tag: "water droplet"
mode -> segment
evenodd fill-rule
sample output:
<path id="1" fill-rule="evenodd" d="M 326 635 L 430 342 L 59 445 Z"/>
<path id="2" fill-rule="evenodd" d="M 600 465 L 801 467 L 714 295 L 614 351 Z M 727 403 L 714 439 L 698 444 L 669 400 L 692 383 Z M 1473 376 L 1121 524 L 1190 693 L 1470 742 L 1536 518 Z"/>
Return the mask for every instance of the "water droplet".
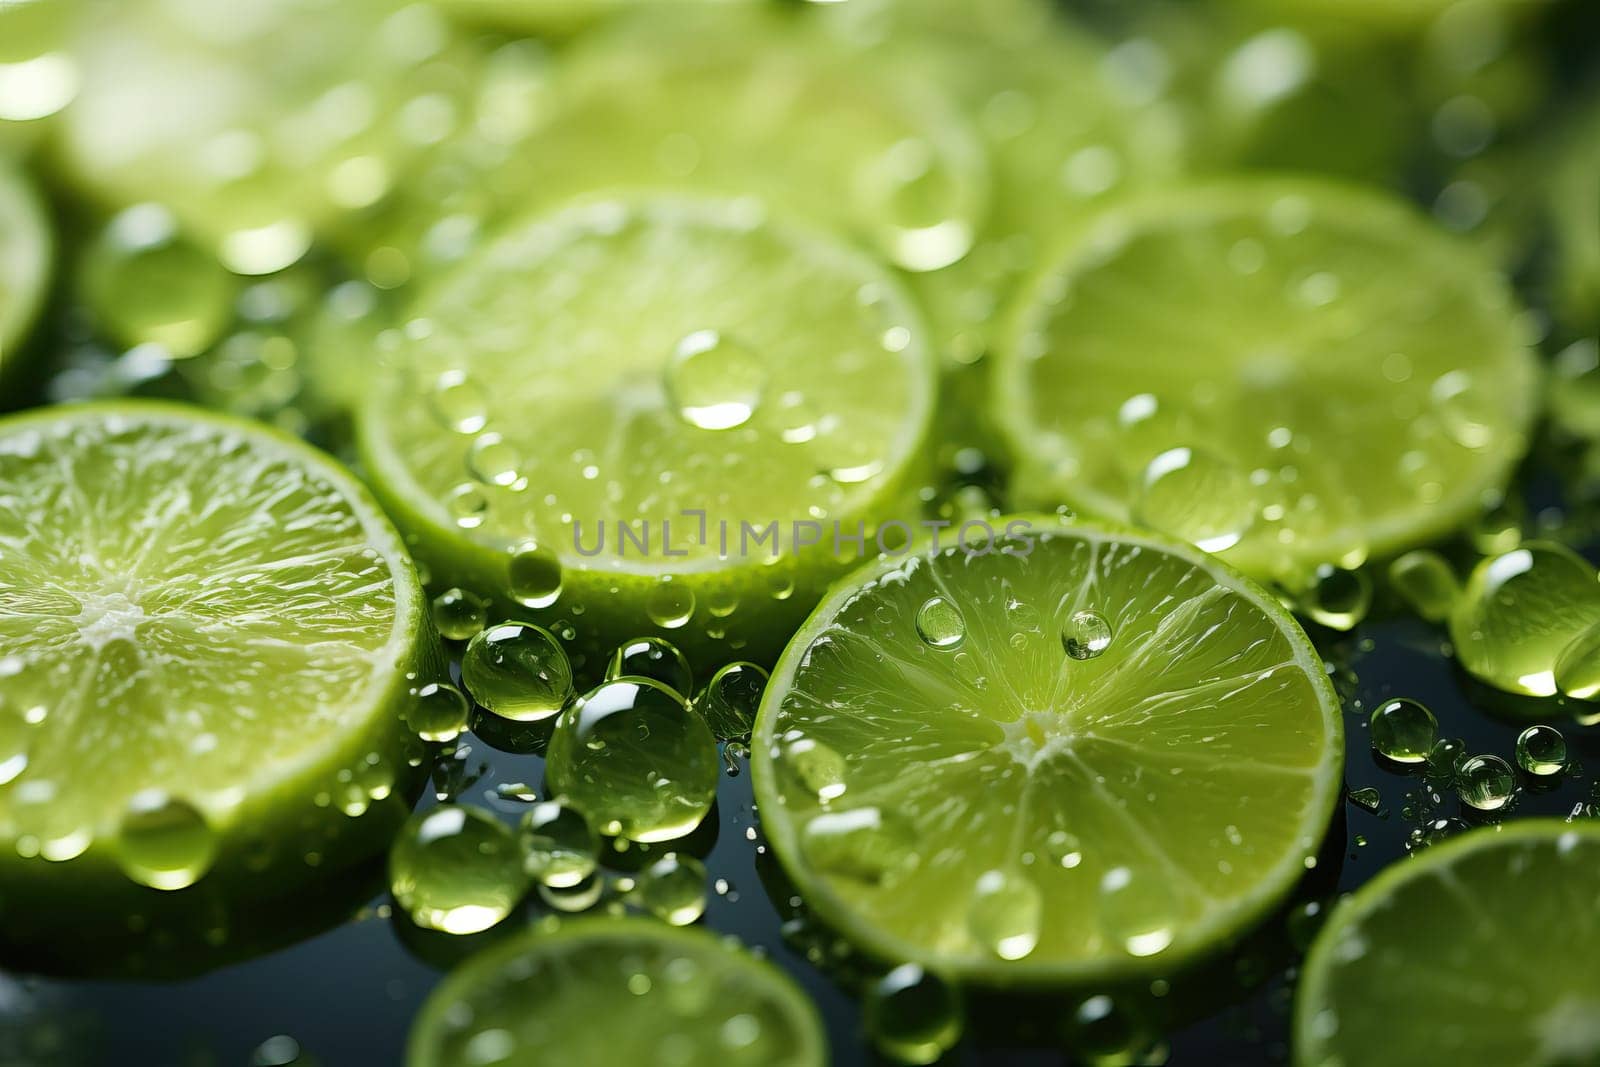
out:
<path id="1" fill-rule="evenodd" d="M 1600 620 L 1600 583 L 1593 566 L 1563 545 L 1532 541 L 1511 552 L 1481 561 L 1472 573 L 1450 619 L 1450 632 L 1460 664 L 1472 675 L 1502 690 L 1536 696 L 1549 696 L 1556 692 L 1556 669 L 1566 650 Z M 1565 664 L 1576 686 L 1582 674 L 1571 659 Z"/>
<path id="2" fill-rule="evenodd" d="M 487 401 L 482 389 L 461 370 L 451 370 L 442 374 L 436 379 L 428 396 L 430 409 L 444 428 L 466 435 L 475 435 L 483 430 L 487 422 Z"/>
<path id="3" fill-rule="evenodd" d="M 1371 812 L 1377 812 L 1382 804 L 1382 795 L 1375 787 L 1365 787 L 1350 791 L 1349 800 L 1364 810 Z"/>
<path id="4" fill-rule="evenodd" d="M 915 867 L 918 861 L 914 835 L 909 825 L 900 816 L 876 807 L 865 807 L 842 812 L 823 812 L 812 817 L 801 832 L 801 847 L 808 861 L 816 868 L 842 878 L 877 886 L 888 885 Z"/>
<path id="5" fill-rule="evenodd" d="M 554 552 L 531 542 L 525 542 L 511 554 L 508 567 L 509 590 L 513 598 L 525 606 L 535 609 L 549 608 L 560 598 L 563 586 L 563 574 L 561 562 Z"/>
<path id="6" fill-rule="evenodd" d="M 1113 634 L 1109 623 L 1101 614 L 1091 610 L 1081 610 L 1073 613 L 1063 628 L 1061 638 L 1064 650 L 1074 660 L 1085 661 L 1098 657 L 1108 649 L 1113 639 Z"/>
<path id="7" fill-rule="evenodd" d="M 1460 593 L 1460 585 L 1450 564 L 1436 551 L 1421 549 L 1402 554 L 1390 563 L 1388 573 L 1390 584 L 1411 609 L 1426 621 L 1439 622 L 1447 619 Z"/>
<path id="8" fill-rule="evenodd" d="M 572 666 L 557 639 L 547 630 L 531 623 L 507 622 L 487 628 L 473 637 L 462 658 L 462 680 L 479 704 L 500 717 L 523 722 L 543 720 L 560 712 L 573 694 Z"/>
<path id="9" fill-rule="evenodd" d="M 1482 555 L 1499 555 L 1514 550 L 1521 544 L 1523 537 L 1521 522 L 1515 510 L 1508 503 L 1502 502 L 1484 512 L 1474 523 L 1469 532 L 1474 549 Z"/>
<path id="10" fill-rule="evenodd" d="M 646 602 L 646 613 L 652 623 L 664 629 L 677 629 L 686 625 L 692 617 L 695 609 L 696 599 L 694 592 L 685 582 L 664 578 L 651 591 Z"/>
<path id="11" fill-rule="evenodd" d="M 552 910 L 569 914 L 579 914 L 592 908 L 601 900 L 605 890 L 605 880 L 596 872 L 572 886 L 559 887 L 540 883 L 536 887 L 540 900 Z"/>
<path id="12" fill-rule="evenodd" d="M 159 790 L 146 790 L 132 796 L 121 819 L 115 839 L 115 852 L 120 868 L 132 881 L 161 890 L 179 890 L 194 884 L 209 871 L 216 857 L 217 841 L 203 814 L 190 803 Z"/>
<path id="13" fill-rule="evenodd" d="M 1039 940 L 1043 898 L 1034 883 L 1021 873 L 996 869 L 983 873 L 976 883 L 967 916 L 968 931 L 976 942 L 1000 958 L 1008 960 L 1022 959 L 1033 951 Z"/>
<path id="14" fill-rule="evenodd" d="M 1363 621 L 1371 607 L 1372 597 L 1371 581 L 1363 571 L 1342 569 L 1329 564 L 1323 564 L 1317 568 L 1311 587 L 1301 599 L 1301 607 L 1306 615 L 1319 624 L 1340 631 L 1348 631 Z"/>
<path id="15" fill-rule="evenodd" d="M 936 649 L 949 650 L 959 647 L 964 641 L 966 634 L 965 624 L 960 612 L 948 599 L 942 596 L 934 596 L 925 601 L 917 612 L 915 623 L 918 634 L 927 645 Z"/>
<path id="16" fill-rule="evenodd" d="M 1512 767 L 1502 758 L 1492 755 L 1472 756 L 1461 764 L 1456 790 L 1463 803 L 1482 811 L 1496 811 L 1505 807 L 1511 800 L 1515 789 L 1515 777 Z"/>
<path id="17" fill-rule="evenodd" d="M 450 683 L 431 683 L 413 691 L 411 703 L 406 713 L 406 720 L 412 731 L 424 740 L 438 742 L 452 741 L 466 728 L 471 708 L 466 696 Z"/>
<path id="18" fill-rule="evenodd" d="M 1503 403 L 1497 390 L 1488 386 L 1482 386 L 1464 371 L 1454 370 L 1434 381 L 1431 392 L 1435 412 L 1449 436 L 1462 447 L 1474 450 L 1486 449 L 1495 438 L 1495 427 L 1504 420 Z"/>
<path id="19" fill-rule="evenodd" d="M 1552 727 L 1544 725 L 1533 725 L 1523 731 L 1517 739 L 1515 749 L 1517 762 L 1527 773 L 1541 777 L 1548 777 L 1560 774 L 1566 767 L 1568 751 L 1565 739 L 1559 731 Z"/>
<path id="20" fill-rule="evenodd" d="M 880 250 L 896 265 L 908 271 L 925 272 L 943 269 L 963 258 L 973 246 L 974 228 L 963 216 L 956 203 L 959 192 L 951 174 L 941 166 L 932 145 L 922 139 L 910 138 L 897 142 L 861 168 L 856 182 L 858 214 L 879 237 Z"/>
<path id="21" fill-rule="evenodd" d="M 1393 699 L 1380 704 L 1373 712 L 1370 719 L 1370 741 L 1374 750 L 1386 758 L 1399 763 L 1416 764 L 1428 760 L 1437 736 L 1437 722 L 1432 712 L 1420 703 L 1407 699 Z"/>
<path id="22" fill-rule="evenodd" d="M 448 493 L 445 501 L 447 509 L 458 527 L 465 530 L 476 529 L 482 526 L 486 518 L 489 506 L 488 499 L 477 485 L 462 483 Z"/>
<path id="23" fill-rule="evenodd" d="M 1458 780 L 1461 766 L 1469 755 L 1464 741 L 1458 738 L 1442 738 L 1433 745 L 1428 753 L 1426 774 L 1429 779 L 1452 788 Z"/>
<path id="24" fill-rule="evenodd" d="M 626 642 L 616 649 L 606 669 L 606 680 L 614 680 L 627 677 L 651 679 L 662 683 L 682 696 L 693 692 L 693 674 L 687 658 L 676 646 L 661 638 L 643 637 Z"/>
<path id="25" fill-rule="evenodd" d="M 719 740 L 738 740 L 749 736 L 768 681 L 768 674 L 756 664 L 735 662 L 721 668 L 695 700 L 694 706 Z"/>
<path id="26" fill-rule="evenodd" d="M 601 841 L 582 812 L 575 807 L 559 799 L 536 804 L 525 816 L 521 824 L 521 840 L 525 870 L 537 883 L 558 888 L 576 887 L 595 871 Z"/>
<path id="27" fill-rule="evenodd" d="M 441 635 L 450 640 L 468 640 L 482 629 L 487 621 L 487 603 L 474 594 L 458 588 L 450 588 L 432 600 L 432 618 Z"/>
<path id="28" fill-rule="evenodd" d="M 467 468 L 472 477 L 483 484 L 503 488 L 517 488 L 526 484 L 519 471 L 521 459 L 516 448 L 496 433 L 481 433 L 474 440 L 467 455 Z"/>
<path id="29" fill-rule="evenodd" d="M 640 876 L 633 895 L 645 910 L 672 925 L 681 926 L 694 923 L 705 913 L 707 873 L 703 863 L 691 856 L 668 853 L 645 870 Z"/>
<path id="30" fill-rule="evenodd" d="M 1081 842 L 1076 835 L 1066 831 L 1057 830 L 1051 832 L 1046 839 L 1046 852 L 1051 862 L 1064 869 L 1074 869 L 1081 864 L 1083 857 Z"/>
<path id="31" fill-rule="evenodd" d="M 1115 867 L 1104 873 L 1099 888 L 1099 923 L 1106 936 L 1133 957 L 1150 957 L 1163 951 L 1172 943 L 1178 911 L 1172 890 L 1159 879 L 1147 875 L 1142 877 L 1126 867 Z"/>
<path id="32" fill-rule="evenodd" d="M 1600 622 L 1574 637 L 1561 651 L 1554 664 L 1553 679 L 1558 691 L 1573 698 L 1586 701 L 1593 700 L 1600 691 Z"/>
<path id="33" fill-rule="evenodd" d="M 265 1040 L 253 1051 L 249 1067 L 305 1067 L 302 1060 L 303 1051 L 300 1045 L 293 1037 L 286 1035 L 276 1035 Z"/>
<path id="34" fill-rule="evenodd" d="M 825 804 L 837 799 L 845 794 L 847 787 L 847 765 L 843 757 L 829 746 L 810 738 L 799 738 L 789 743 L 782 751 L 782 763 L 803 787 Z"/>
<path id="35" fill-rule="evenodd" d="M 767 377 L 766 368 L 750 349 L 716 330 L 699 330 L 680 340 L 667 365 L 666 386 L 668 397 L 681 418 L 691 425 L 704 430 L 728 430 L 749 422 L 758 405 Z"/>
<path id="36" fill-rule="evenodd" d="M 0 785 L 4 785 L 17 779 L 27 767 L 32 739 L 34 732 L 26 718 L 0 699 Z"/>
<path id="37" fill-rule="evenodd" d="M 486 812 L 456 805 L 443 805 L 413 816 L 399 834 L 389 854 L 390 887 L 397 905 L 420 927 L 461 935 L 479 933 L 504 920 L 525 894 L 528 885 L 520 851 L 510 829 Z"/>
<path id="38" fill-rule="evenodd" d="M 915 964 L 903 964 L 867 987 L 863 1005 L 864 1023 L 874 1045 L 886 1058 L 902 1064 L 934 1064 L 960 1040 L 964 1023 L 964 1004 L 959 988 Z"/>
<path id="39" fill-rule="evenodd" d="M 1260 509 L 1256 493 L 1243 469 L 1201 450 L 1181 446 L 1158 454 L 1145 468 L 1134 509 L 1134 518 L 1142 524 L 1192 543 L 1206 552 L 1221 552 L 1237 544 L 1255 523 Z"/>
<path id="40" fill-rule="evenodd" d="M 715 797 L 720 768 L 716 743 L 707 726 L 673 689 L 643 677 L 609 681 L 582 697 L 559 716 L 548 750 L 546 772 L 550 787 L 589 814 L 602 832 L 646 843 L 678 838 L 692 832 L 707 814 Z"/>

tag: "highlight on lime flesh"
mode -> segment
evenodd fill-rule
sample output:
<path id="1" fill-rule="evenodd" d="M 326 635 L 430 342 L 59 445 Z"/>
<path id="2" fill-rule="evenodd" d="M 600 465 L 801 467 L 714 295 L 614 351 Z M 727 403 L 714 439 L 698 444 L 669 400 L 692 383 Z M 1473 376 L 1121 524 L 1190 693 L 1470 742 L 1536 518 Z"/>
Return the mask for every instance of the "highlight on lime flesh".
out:
<path id="1" fill-rule="evenodd" d="M 1343 754 L 1339 707 L 1320 660 L 1294 621 L 1271 596 L 1212 557 L 1152 535 L 1026 516 L 997 520 L 981 555 L 950 545 L 933 555 L 879 561 L 839 584 L 788 647 L 766 691 L 752 741 L 752 774 L 766 837 L 810 907 L 857 945 L 886 960 L 910 961 L 960 980 L 988 983 L 1098 983 L 1167 970 L 1225 945 L 1280 901 L 1313 861 L 1337 800 Z"/>
<path id="2" fill-rule="evenodd" d="M 583 678 L 597 675 L 610 648 L 634 635 L 668 636 L 707 669 L 730 659 L 767 659 L 853 553 L 876 554 L 871 530 L 903 513 L 900 502 L 916 483 L 931 419 L 935 369 L 917 313 L 885 270 L 831 238 L 774 218 L 749 201 L 645 196 L 584 201 L 513 226 L 452 278 L 417 301 L 408 358 L 376 389 L 359 422 L 361 451 L 374 486 L 439 581 L 496 596 L 523 618 L 577 630 L 573 666 Z M 842 537 L 866 534 L 835 557 L 835 523 Z"/>
<path id="3" fill-rule="evenodd" d="M 210 926 L 248 901 L 331 876 L 380 849 L 408 812 L 422 747 L 402 717 L 418 680 L 442 667 L 415 573 L 396 533 L 363 488 L 322 453 L 272 430 L 178 405 L 126 402 L 51 409 L 0 420 L 0 646 L 0 891 L 8 902 L 0 937 L 56 953 L 79 935 L 124 936 L 163 917 Z"/>
<path id="4" fill-rule="evenodd" d="M 1316 180 L 1238 179 L 1149 195 L 1107 210 L 1080 231 L 1018 304 L 995 369 L 991 414 L 1018 463 L 1015 492 L 1023 504 L 1072 507 L 1161 530 L 1212 551 L 1248 573 L 1302 589 L 1321 564 L 1351 567 L 1424 543 L 1464 523 L 1502 489 L 1525 446 L 1537 403 L 1539 369 L 1508 282 L 1461 245 L 1388 196 Z"/>

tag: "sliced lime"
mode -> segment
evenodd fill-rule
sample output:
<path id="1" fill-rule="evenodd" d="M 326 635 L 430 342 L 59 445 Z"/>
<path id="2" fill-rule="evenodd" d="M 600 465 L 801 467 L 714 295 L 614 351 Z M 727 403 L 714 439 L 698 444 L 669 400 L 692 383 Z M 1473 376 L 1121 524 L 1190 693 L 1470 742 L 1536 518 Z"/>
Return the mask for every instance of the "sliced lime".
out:
<path id="1" fill-rule="evenodd" d="M 1336 802 L 1342 763 L 1340 710 L 1320 659 L 1295 623 L 1272 597 L 1210 556 L 1151 536 L 1025 517 L 993 520 L 994 541 L 976 535 L 935 555 L 877 563 L 835 589 L 788 647 L 766 691 L 753 737 L 752 774 L 765 830 L 777 856 L 821 917 L 874 953 L 985 982 L 1107 981 L 1160 969 L 1218 947 L 1264 915 L 1312 863 Z"/>
<path id="2" fill-rule="evenodd" d="M 768 658 L 848 560 L 876 553 L 870 531 L 861 545 L 839 544 L 846 562 L 835 559 L 834 523 L 846 539 L 890 517 L 918 462 L 931 419 L 935 372 L 918 318 L 892 278 L 871 260 L 825 236 L 769 219 L 752 203 L 668 197 L 587 202 L 515 226 L 415 306 L 407 373 L 394 376 L 365 409 L 359 426 L 364 457 L 380 494 L 441 581 L 515 603 L 519 614 L 581 632 L 574 666 L 597 675 L 610 648 L 635 635 L 668 633 L 691 654 L 724 659 Z"/>
<path id="3" fill-rule="evenodd" d="M 1197 543 L 1249 572 L 1299 586 L 1320 563 L 1350 566 L 1424 542 L 1466 521 L 1501 487 L 1524 448 L 1536 404 L 1538 370 L 1509 287 L 1464 248 L 1385 196 L 1318 182 L 1251 180 L 1207 185 L 1136 200 L 1098 216 L 1036 281 L 1015 316 L 997 366 L 992 415 L 1017 457 L 1017 496 L 1031 507 L 1064 502 L 1119 519 L 1130 519 Z"/>
<path id="4" fill-rule="evenodd" d="M 7 901 L 4 935 L 25 942 L 49 937 L 59 918 L 83 929 L 149 914 L 159 890 L 195 889 L 180 896 L 190 912 L 268 891 L 372 854 L 409 810 L 410 758 L 419 750 L 400 714 L 419 672 L 437 669 L 438 654 L 415 575 L 398 537 L 363 489 L 331 461 L 303 444 L 252 425 L 177 406 L 129 403 L 42 410 L 0 424 L 0 795 L 0 893 Z"/>
<path id="5" fill-rule="evenodd" d="M 1593 961 L 1600 950 L 1600 827 L 1542 819 L 1476 830 L 1393 865 L 1340 906 L 1311 949 L 1297 995 L 1294 1028 L 1295 1062 L 1303 1067 L 1415 1067 L 1427 1064 L 1492 1064 L 1498 1067 L 1560 1067 L 1600 1062 L 1600 997 L 1593 980 Z"/>
<path id="6" fill-rule="evenodd" d="M 39 310 L 47 286 L 53 244 L 43 206 L 23 177 L 0 160 L 0 381 L 6 380 L 17 362 L 17 351 Z"/>
<path id="7" fill-rule="evenodd" d="M 587 919 L 523 933 L 474 956 L 433 992 L 414 1025 L 407 1052 L 406 1067 L 532 1067 L 537 1064 L 664 1063 L 820 1067 L 829 1059 L 819 1018 L 801 991 L 776 967 L 703 930 L 675 928 L 645 919 Z"/>

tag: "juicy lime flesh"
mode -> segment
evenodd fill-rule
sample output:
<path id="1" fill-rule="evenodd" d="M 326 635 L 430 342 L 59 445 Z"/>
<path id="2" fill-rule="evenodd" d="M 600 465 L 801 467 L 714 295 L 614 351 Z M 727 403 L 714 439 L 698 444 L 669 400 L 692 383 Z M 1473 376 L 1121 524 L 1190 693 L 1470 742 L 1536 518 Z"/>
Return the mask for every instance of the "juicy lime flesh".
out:
<path id="1" fill-rule="evenodd" d="M 1505 477 L 1523 448 L 1534 401 L 1537 373 L 1503 280 L 1477 267 L 1473 258 L 1389 201 L 1324 185 L 1268 182 L 1204 188 L 1103 215 L 1035 285 L 999 367 L 995 413 L 1021 462 L 1019 490 L 1031 503 L 1071 502 L 1113 518 L 1134 518 L 1204 546 L 1251 573 L 1298 581 L 1316 563 L 1349 564 L 1423 540 L 1464 520 Z"/>
<path id="2" fill-rule="evenodd" d="M 819 913 L 885 955 L 1013 978 L 1107 975 L 1149 956 L 1189 954 L 1236 930 L 1290 884 L 1316 850 L 1335 796 L 1341 753 L 1336 701 L 1304 636 L 1259 590 L 1197 553 L 1038 520 L 1033 547 L 969 558 L 960 549 L 899 563 L 827 600 L 774 673 L 756 728 L 754 774 L 765 826 L 778 854 Z M 1068 655 L 1062 639 L 1085 627 L 1084 611 L 1099 615 L 1112 632 Z M 975 898 L 1005 886 L 1015 930 L 993 922 Z M 941 598 L 962 620 L 928 635 L 928 604 Z M 819 774 L 818 750 L 832 754 L 832 772 Z"/>
<path id="3" fill-rule="evenodd" d="M 380 481 L 446 535 L 495 550 L 535 541 L 560 557 L 564 573 L 594 569 L 659 573 L 726 567 L 751 569 L 772 559 L 774 540 L 754 541 L 775 521 L 787 547 L 793 520 L 862 516 L 906 474 L 929 416 L 932 371 L 916 318 L 884 272 L 840 246 L 747 216 L 746 206 L 717 201 L 647 199 L 583 204 L 515 228 L 416 310 L 430 332 L 411 352 L 410 388 L 367 409 L 364 430 Z M 693 596 L 661 599 L 651 612 L 669 626 Z M 481 495 L 481 515 L 469 530 L 457 505 L 462 491 Z M 501 478 L 485 481 L 480 461 L 486 439 L 495 442 Z M 650 545 L 620 539 L 619 522 Z"/>
<path id="4" fill-rule="evenodd" d="M 412 1033 L 407 1067 L 455 1067 L 488 1062 L 515 1066 L 551 1063 L 714 1063 L 784 1067 L 818 1067 L 826 1061 L 825 1044 L 813 1008 L 780 971 L 702 930 L 676 930 L 646 920 L 579 920 L 551 931 L 530 931 L 473 959 L 435 991 Z"/>
<path id="5" fill-rule="evenodd" d="M 5 758 L 21 763 L 0 805 L 0 837 L 51 840 L 113 832 L 132 798 L 151 789 L 173 793 L 222 825 L 240 801 L 270 787 L 372 725 L 374 691 L 391 683 L 410 647 L 403 619 L 414 614 L 415 593 L 396 576 L 397 540 L 357 488 L 307 449 L 248 428 L 167 407 L 92 407 L 0 423 L 0 682 L 0 713 L 7 721 Z"/>
<path id="6" fill-rule="evenodd" d="M 4 376 L 12 364 L 14 351 L 37 310 L 47 280 L 51 244 L 42 208 L 20 176 L 0 164 L 0 376 Z"/>
<path id="7" fill-rule="evenodd" d="M 1296 1062 L 1306 1067 L 1379 1067 L 1439 1063 L 1477 1063 L 1528 1067 L 1594 1063 L 1600 1056 L 1600 996 L 1592 980 L 1594 954 L 1600 950 L 1600 831 L 1577 824 L 1539 820 L 1477 831 L 1398 864 L 1364 888 L 1336 914 L 1312 950 L 1299 993 L 1295 1024 Z"/>

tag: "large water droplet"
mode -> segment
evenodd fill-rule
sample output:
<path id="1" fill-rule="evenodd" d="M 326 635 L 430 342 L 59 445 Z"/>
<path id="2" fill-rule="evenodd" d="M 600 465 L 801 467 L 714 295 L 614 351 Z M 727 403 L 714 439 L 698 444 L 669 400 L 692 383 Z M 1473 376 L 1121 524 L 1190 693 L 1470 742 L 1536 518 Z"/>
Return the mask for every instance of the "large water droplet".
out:
<path id="1" fill-rule="evenodd" d="M 462 692 L 450 683 L 430 683 L 413 691 L 410 705 L 406 712 L 406 721 L 414 733 L 426 741 L 443 742 L 454 740 L 466 727 L 470 714 L 470 703 Z"/>
<path id="2" fill-rule="evenodd" d="M 115 841 L 115 852 L 119 864 L 126 875 L 138 883 L 162 890 L 179 890 L 194 884 L 210 869 L 216 857 L 217 839 L 202 813 L 188 802 L 159 790 L 147 790 L 134 795 L 130 800 L 119 825 Z"/>
<path id="3" fill-rule="evenodd" d="M 582 812 L 564 801 L 556 800 L 536 804 L 525 816 L 520 827 L 525 870 L 537 883 L 558 888 L 575 887 L 595 871 L 600 845 L 599 838 Z"/>
<path id="4" fill-rule="evenodd" d="M 724 665 L 713 677 L 694 702 L 694 708 L 706 721 L 718 740 L 738 740 L 749 736 L 768 681 L 768 674 L 756 664 L 738 662 Z"/>
<path id="5" fill-rule="evenodd" d="M 1511 552 L 1480 562 L 1472 573 L 1450 619 L 1450 633 L 1461 665 L 1477 678 L 1506 691 L 1547 697 L 1555 692 L 1557 663 L 1572 643 L 1600 622 L 1600 583 L 1593 566 L 1566 547 L 1552 543 L 1530 542 Z M 1568 671 L 1577 670 L 1569 661 Z"/>
<path id="6" fill-rule="evenodd" d="M 1109 622 L 1101 615 L 1093 610 L 1080 610 L 1073 613 L 1063 627 L 1061 637 L 1063 648 L 1072 659 L 1082 661 L 1093 659 L 1103 654 L 1111 646 L 1113 635 Z"/>
<path id="7" fill-rule="evenodd" d="M 957 648 L 964 642 L 966 634 L 965 623 L 959 610 L 951 601 L 942 596 L 934 596 L 925 601 L 918 610 L 915 623 L 918 634 L 927 645 L 936 649 L 949 650 Z"/>
<path id="8" fill-rule="evenodd" d="M 531 623 L 509 622 L 492 626 L 473 637 L 462 658 L 462 679 L 477 702 L 494 714 L 513 721 L 538 721 L 559 713 L 573 694 L 572 667 L 564 650 L 551 632 Z"/>
<path id="9" fill-rule="evenodd" d="M 1502 758 L 1492 755 L 1472 756 L 1461 764 L 1457 784 L 1457 791 L 1463 803 L 1481 811 L 1496 811 L 1505 807 L 1511 800 L 1515 791 L 1515 774 L 1510 765 Z"/>
<path id="10" fill-rule="evenodd" d="M 1370 719 L 1370 741 L 1374 750 L 1386 758 L 1401 763 L 1415 764 L 1427 761 L 1437 736 L 1437 722 L 1432 712 L 1420 703 L 1407 699 L 1393 699 L 1380 704 L 1373 712 Z"/>
<path id="11" fill-rule="evenodd" d="M 670 853 L 655 862 L 639 876 L 633 898 L 647 911 L 671 925 L 683 926 L 695 922 L 704 914 L 707 897 L 707 872 L 703 863 L 691 856 Z"/>
<path id="12" fill-rule="evenodd" d="M 1518 764 L 1528 773 L 1540 777 L 1552 777 L 1561 773 L 1566 767 L 1568 755 L 1567 744 L 1562 734 L 1554 728 L 1546 725 L 1535 725 L 1529 727 L 1520 734 L 1516 741 L 1515 752 Z"/>
<path id="13" fill-rule="evenodd" d="M 1167 450 L 1150 461 L 1144 471 L 1134 509 L 1134 517 L 1140 523 L 1192 543 L 1206 552 L 1220 552 L 1238 543 L 1254 524 L 1259 514 L 1259 500 L 1245 472 L 1238 467 L 1199 449 L 1180 447 Z"/>
<path id="14" fill-rule="evenodd" d="M 502 921 L 522 898 L 528 885 L 521 854 L 510 830 L 487 812 L 455 805 L 444 805 L 413 816 L 397 837 L 389 856 L 390 887 L 397 905 L 420 927 L 461 935 L 480 932 Z"/>
<path id="15" fill-rule="evenodd" d="M 905 964 L 896 968 L 868 987 L 863 1004 L 864 1024 L 875 1047 L 893 1062 L 907 1064 L 934 1064 L 960 1040 L 964 1023 L 964 1007 L 959 988 L 915 964 Z"/>
<path id="16" fill-rule="evenodd" d="M 441 424 L 447 429 L 466 435 L 474 435 L 482 431 L 487 422 L 487 401 L 480 386 L 462 370 L 451 370 L 440 375 L 435 381 L 428 395 L 430 409 Z"/>
<path id="17" fill-rule="evenodd" d="M 968 928 L 974 940 L 1001 959 L 1018 960 L 1030 955 L 1039 941 L 1043 906 L 1042 897 L 1035 884 L 1022 873 L 996 869 L 982 874 L 975 885 L 967 916 Z"/>
<path id="18" fill-rule="evenodd" d="M 1104 873 L 1099 888 L 1099 923 L 1107 938 L 1134 957 L 1150 957 L 1163 951 L 1172 943 L 1178 913 L 1173 891 L 1156 876 L 1137 873 L 1126 867 L 1115 867 Z"/>
<path id="19" fill-rule="evenodd" d="M 646 613 L 652 623 L 664 629 L 678 629 L 686 625 L 693 616 L 696 604 L 695 592 L 686 582 L 665 578 L 656 584 L 646 599 Z"/>
<path id="20" fill-rule="evenodd" d="M 652 679 L 665 685 L 683 697 L 693 692 L 693 673 L 688 660 L 678 648 L 664 639 L 653 637 L 642 637 L 625 642 L 616 649 L 606 669 L 606 680 L 613 680 L 627 677 Z"/>
<path id="21" fill-rule="evenodd" d="M 691 425 L 704 430 L 728 430 L 748 422 L 758 406 L 767 377 L 766 368 L 752 351 L 733 338 L 715 330 L 699 330 L 680 340 L 667 365 L 666 386 L 669 399 L 680 417 Z"/>
<path id="22" fill-rule="evenodd" d="M 900 816 L 876 807 L 865 807 L 842 812 L 824 812 L 811 817 L 801 833 L 801 847 L 808 861 L 819 870 L 844 878 L 872 885 L 888 885 L 918 864 L 914 835 L 910 827 Z"/>
<path id="23" fill-rule="evenodd" d="M 441 635 L 450 640 L 468 640 L 483 628 L 487 621 L 487 605 L 483 599 L 470 592 L 457 588 L 450 588 L 432 600 L 432 618 Z"/>
<path id="24" fill-rule="evenodd" d="M 563 574 L 561 562 L 554 552 L 532 542 L 525 542 L 511 554 L 508 566 L 509 589 L 513 598 L 527 607 L 541 609 L 551 606 L 560 598 L 563 586 Z"/>

